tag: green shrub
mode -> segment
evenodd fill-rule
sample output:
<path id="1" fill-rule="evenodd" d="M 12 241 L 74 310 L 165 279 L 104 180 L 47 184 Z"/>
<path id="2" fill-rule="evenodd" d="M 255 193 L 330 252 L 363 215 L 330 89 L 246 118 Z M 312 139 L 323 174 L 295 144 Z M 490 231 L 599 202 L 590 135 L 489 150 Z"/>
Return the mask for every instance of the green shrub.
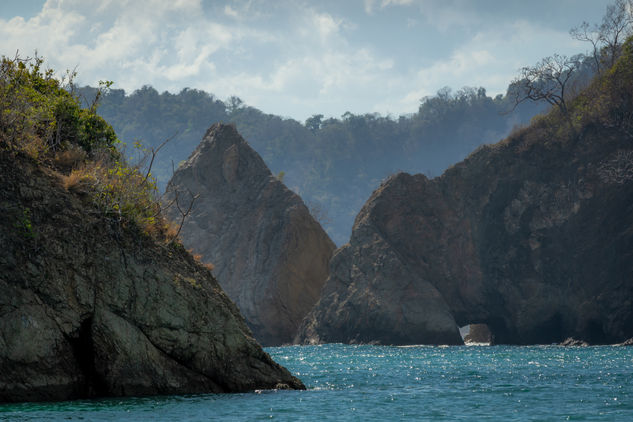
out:
<path id="1" fill-rule="evenodd" d="M 34 239 L 36 237 L 31 219 L 31 212 L 30 208 L 26 208 L 22 210 L 22 213 L 14 224 L 14 228 L 16 228 L 20 234 L 26 238 Z"/>
<path id="2" fill-rule="evenodd" d="M 98 102 L 102 89 L 109 89 L 111 82 L 102 82 L 91 107 L 82 108 L 79 98 L 72 94 L 72 80 L 75 75 L 69 72 L 61 80 L 54 77 L 54 70 L 42 70 L 43 60 L 37 56 L 31 59 L 9 58 L 3 57 L 0 66 L 0 146 L 25 153 L 42 164 L 52 166 L 58 173 L 66 189 L 90 195 L 93 202 L 104 216 L 122 225 L 133 224 L 152 237 L 165 239 L 169 226 L 162 216 L 157 196 L 156 181 L 148 169 L 143 169 L 142 165 L 130 166 L 116 147 L 119 141 L 111 125 L 96 113 Z M 25 213 L 20 222 L 20 229 L 27 235 L 32 233 L 29 215 Z"/>
<path id="3" fill-rule="evenodd" d="M 63 149 L 65 145 L 78 145 L 89 154 L 100 149 L 105 149 L 116 155 L 115 145 L 119 142 L 112 127 L 96 113 L 96 104 L 88 109 L 80 107 L 80 100 L 69 91 L 75 74 L 68 71 L 66 77 L 60 80 L 54 77 L 54 70 L 42 70 L 43 59 L 38 57 L 27 59 L 16 58 L 12 59 L 3 56 L 0 65 L 0 136 L 10 146 L 20 148 L 38 138 L 42 147 L 35 158 L 44 153 Z"/>

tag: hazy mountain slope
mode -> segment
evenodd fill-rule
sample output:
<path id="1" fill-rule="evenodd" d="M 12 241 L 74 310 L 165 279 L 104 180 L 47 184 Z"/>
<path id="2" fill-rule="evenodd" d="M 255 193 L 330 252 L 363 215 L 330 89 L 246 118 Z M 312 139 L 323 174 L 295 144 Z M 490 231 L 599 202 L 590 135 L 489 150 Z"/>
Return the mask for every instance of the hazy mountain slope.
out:
<path id="1" fill-rule="evenodd" d="M 371 114 L 359 115 L 346 114 L 339 119 L 324 119 L 317 115 L 307 120 L 305 125 L 294 120 L 281 118 L 241 104 L 226 105 L 209 94 L 194 90 L 185 90 L 178 94 L 159 93 L 148 86 L 127 96 L 120 90 L 114 90 L 102 97 L 99 113 L 111 122 L 120 138 L 128 142 L 138 139 L 147 145 L 156 147 L 166 139 L 177 135 L 157 156 L 153 171 L 163 187 L 169 179 L 173 169 L 192 152 L 211 123 L 218 122 L 235 122 L 240 133 L 261 156 L 274 174 L 285 173 L 284 183 L 302 196 L 337 245 L 347 242 L 354 218 L 364 202 L 381 180 L 398 171 L 423 172 L 429 175 L 437 175 L 484 143 L 494 143 L 506 136 L 514 126 L 524 124 L 543 107 L 532 104 L 522 105 L 512 112 L 512 99 L 505 97 L 489 98 L 483 89 L 465 88 L 453 94 L 445 88 L 434 97 L 424 99 L 418 111 L 410 116 L 394 119 Z M 84 88 L 82 92 L 90 99 L 90 89 Z"/>

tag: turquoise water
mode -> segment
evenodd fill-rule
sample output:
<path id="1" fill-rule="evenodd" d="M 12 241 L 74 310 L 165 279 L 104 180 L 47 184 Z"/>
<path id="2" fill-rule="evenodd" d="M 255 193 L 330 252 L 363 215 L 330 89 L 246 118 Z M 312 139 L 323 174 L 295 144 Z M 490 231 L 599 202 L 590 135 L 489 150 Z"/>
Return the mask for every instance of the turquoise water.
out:
<path id="1" fill-rule="evenodd" d="M 309 391 L 266 391 L 243 394 L 175 396 L 134 399 L 115 399 L 36 404 L 0 405 L 0 421 L 178 421 L 241 420 L 412 420 L 559 421 L 570 420 L 603 421 L 633 421 L 633 347 L 591 347 L 585 348 L 541 347 L 422 347 L 349 346 L 337 344 L 318 346 L 292 346 L 266 349 L 273 358 L 304 381 Z"/>

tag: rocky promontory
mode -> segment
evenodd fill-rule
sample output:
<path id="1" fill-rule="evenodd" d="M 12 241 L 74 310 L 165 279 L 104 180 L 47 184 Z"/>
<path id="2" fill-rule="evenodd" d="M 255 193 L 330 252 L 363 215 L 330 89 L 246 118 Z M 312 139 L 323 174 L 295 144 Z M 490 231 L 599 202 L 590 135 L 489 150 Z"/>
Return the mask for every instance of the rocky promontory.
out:
<path id="1" fill-rule="evenodd" d="M 328 263 L 335 246 L 304 204 L 300 197 L 291 191 L 271 173 L 261 158 L 247 143 L 232 125 L 215 124 L 209 129 L 200 144 L 185 163 L 178 168 L 168 185 L 166 201 L 173 203 L 177 196 L 182 201 L 197 195 L 195 203 L 182 228 L 181 236 L 186 247 L 201 255 L 203 261 L 214 264 L 214 273 L 225 291 L 233 299 L 244 316 L 258 341 L 265 345 L 280 345 L 292 341 L 302 320 L 317 301 L 322 287 L 328 275 Z M 168 211 L 174 220 L 179 218 L 177 207 L 171 206 Z"/>
<path id="2" fill-rule="evenodd" d="M 209 271 L 178 244 L 158 243 L 136 227 L 123 225 L 115 219 L 107 218 L 95 208 L 90 195 L 70 192 L 62 186 L 59 175 L 38 164 L 30 157 L 3 147 L 0 152 L 0 249 L 0 375 L 0 401 L 61 400 L 90 397 L 249 391 L 255 389 L 304 388 L 301 382 L 269 357 L 256 342 L 234 303 L 227 297 Z"/>
<path id="3" fill-rule="evenodd" d="M 633 97 L 631 68 L 633 49 L 628 44 L 625 55 L 606 77 L 599 79 L 563 113 L 556 110 L 497 144 L 483 147 L 436 179 L 400 173 L 387 180 L 375 191 L 356 218 L 350 242 L 336 251 L 330 265 L 331 273 L 319 302 L 306 318 L 296 340 L 305 343 L 334 342 L 375 342 L 387 344 L 462 344 L 457 327 L 475 323 L 487 324 L 496 344 L 553 344 L 570 337 L 594 344 L 617 343 L 633 337 Z"/>

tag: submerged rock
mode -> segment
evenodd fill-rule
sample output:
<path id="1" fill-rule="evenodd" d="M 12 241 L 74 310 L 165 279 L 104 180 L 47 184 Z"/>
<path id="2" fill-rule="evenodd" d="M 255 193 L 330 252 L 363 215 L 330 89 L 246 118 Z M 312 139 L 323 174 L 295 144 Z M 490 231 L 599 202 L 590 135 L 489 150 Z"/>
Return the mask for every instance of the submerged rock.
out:
<path id="1" fill-rule="evenodd" d="M 568 338 L 567 338 L 558 345 L 562 346 L 569 347 L 571 346 L 578 347 L 586 347 L 590 344 L 585 341 L 570 337 Z"/>
<path id="2" fill-rule="evenodd" d="M 187 200 L 188 191 L 199 196 L 182 229 L 182 237 L 185 245 L 202 255 L 202 260 L 214 264 L 214 272 L 223 288 L 238 306 L 258 341 L 265 345 L 278 345 L 291 342 L 301 321 L 316 302 L 328 274 L 328 263 L 335 246 L 321 227 L 314 219 L 300 198 L 273 176 L 261 158 L 247 143 L 232 125 L 215 124 L 209 129 L 200 144 L 187 161 L 178 168 L 169 184 L 167 202 L 174 200 L 176 195 Z M 174 219 L 180 217 L 175 206 L 168 210 Z"/>
<path id="3" fill-rule="evenodd" d="M 62 400 L 89 397 L 248 391 L 256 389 L 271 389 L 281 385 L 304 389 L 301 382 L 272 360 L 255 341 L 238 310 L 206 268 L 195 261 L 181 246 L 156 243 L 137 229 L 121 227 L 117 221 L 106 219 L 94 208 L 89 197 L 80 198 L 61 187 L 59 179 L 27 158 L 0 150 L 0 249 L 0 367 L 0 401 Z"/>

